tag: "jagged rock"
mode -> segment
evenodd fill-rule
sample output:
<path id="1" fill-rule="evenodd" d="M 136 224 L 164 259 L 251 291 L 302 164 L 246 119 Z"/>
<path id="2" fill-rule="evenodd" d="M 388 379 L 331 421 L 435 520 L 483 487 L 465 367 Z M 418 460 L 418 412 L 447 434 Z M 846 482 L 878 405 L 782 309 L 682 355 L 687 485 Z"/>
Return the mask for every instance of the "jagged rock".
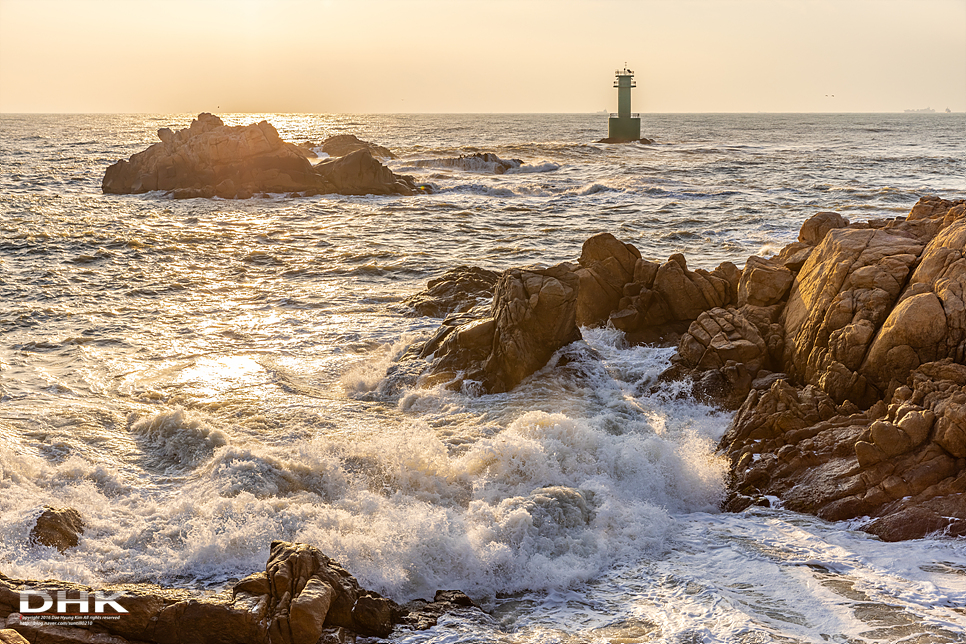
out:
<path id="1" fill-rule="evenodd" d="M 31 644 L 24 637 L 15 630 L 3 628 L 4 629 L 0 629 L 0 644 Z"/>
<path id="2" fill-rule="evenodd" d="M 72 508 L 57 508 L 45 506 L 30 533 L 30 541 L 57 548 L 61 552 L 78 545 L 80 535 L 84 533 L 85 526 L 80 513 Z"/>
<path id="3" fill-rule="evenodd" d="M 788 509 L 811 513 L 832 521 L 868 516 L 874 519 L 862 528 L 887 540 L 918 538 L 937 531 L 950 535 L 966 535 L 966 446 L 963 422 L 966 413 L 966 367 L 948 360 L 924 365 L 910 376 L 907 385 L 897 389 L 888 404 L 881 401 L 863 413 L 847 405 L 836 406 L 831 398 L 813 386 L 798 390 L 785 381 L 778 381 L 766 392 L 751 391 L 720 445 L 731 456 L 734 495 L 727 506 L 737 510 L 751 498 L 766 494 L 779 496 Z"/>
<path id="4" fill-rule="evenodd" d="M 633 280 L 637 263 L 641 258 L 640 252 L 631 244 L 621 242 L 609 233 L 601 233 L 591 237 L 584 242 L 578 263 L 580 267 L 575 270 L 580 282 L 577 304 L 577 323 L 581 326 L 596 326 L 606 322 L 610 313 L 616 310 L 623 296 L 625 285 Z"/>
<path id="5" fill-rule="evenodd" d="M 349 134 L 337 135 L 327 138 L 321 145 L 323 152 L 331 157 L 341 157 L 361 149 L 367 149 L 373 156 L 392 159 L 397 157 L 387 148 L 382 146 L 358 139 L 355 135 Z"/>
<path id="6" fill-rule="evenodd" d="M 406 195 L 414 194 L 415 184 L 400 175 L 396 175 L 388 168 L 375 159 L 368 149 L 363 148 L 335 159 L 325 160 L 315 166 L 314 171 L 335 188 L 339 194 L 354 195 L 364 195 L 368 194 L 381 195 L 397 194 Z"/>
<path id="7" fill-rule="evenodd" d="M 747 261 L 738 284 L 737 293 L 737 303 L 739 307 L 748 304 L 756 306 L 767 306 L 778 303 L 784 299 L 792 284 L 794 276 L 791 270 L 784 266 L 756 256 L 750 256 Z"/>
<path id="8" fill-rule="evenodd" d="M 635 267 L 634 281 L 626 285 L 617 310 L 609 315 L 610 322 L 636 341 L 676 344 L 680 336 L 701 313 L 715 307 L 723 307 L 735 301 L 740 272 L 733 264 L 727 261 L 711 272 L 701 269 L 690 271 L 683 255 L 675 253 L 665 264 L 657 266 L 652 262 L 640 261 Z"/>
<path id="9" fill-rule="evenodd" d="M 860 370 L 867 351 L 878 329 L 886 319 L 923 247 L 918 240 L 877 230 L 836 229 L 830 231 L 816 248 L 796 278 L 785 311 L 785 349 L 784 364 L 788 373 L 800 382 L 819 386 L 838 402 L 850 400 L 862 407 L 868 407 L 882 395 L 882 381 L 869 381 L 866 370 Z"/>
<path id="10" fill-rule="evenodd" d="M 125 160 L 121 160 L 107 168 L 102 184 L 103 193 L 134 194 L 156 190 L 169 191 L 176 198 L 214 197 L 247 198 L 257 193 L 297 192 L 307 194 L 341 193 L 346 194 L 412 194 L 415 186 L 409 178 L 395 175 L 364 150 L 345 158 L 314 166 L 307 160 L 307 151 L 293 144 L 282 141 L 274 127 L 265 121 L 250 125 L 228 127 L 216 116 L 202 112 L 188 128 L 174 132 L 165 127 L 158 131 L 159 142 Z"/>
<path id="11" fill-rule="evenodd" d="M 422 315 L 430 317 L 443 317 L 455 313 L 463 313 L 479 305 L 492 299 L 493 289 L 501 274 L 477 267 L 459 266 L 447 271 L 439 277 L 429 281 L 426 289 L 406 299 L 405 303 Z"/>
<path id="12" fill-rule="evenodd" d="M 711 399 L 726 408 L 735 409 L 744 401 L 758 373 L 771 366 L 773 351 L 780 334 L 780 325 L 771 324 L 767 313 L 761 314 L 756 306 L 741 310 L 716 308 L 703 312 L 690 326 L 679 343 L 675 366 L 660 376 L 662 381 L 676 380 L 688 375 L 695 380 L 694 393 L 701 397 Z M 771 351 L 766 336 L 772 340 Z M 758 323 L 752 322 L 749 318 L 755 319 Z"/>
<path id="13" fill-rule="evenodd" d="M 818 212 L 803 223 L 798 238 L 799 242 L 803 242 L 813 246 L 819 244 L 830 230 L 848 226 L 849 221 L 837 213 L 833 212 Z"/>
<path id="14" fill-rule="evenodd" d="M 438 618 L 444 614 L 463 609 L 475 609 L 479 610 L 479 606 L 462 591 L 450 590 L 437 590 L 433 602 L 428 602 L 424 600 L 415 600 L 406 604 L 402 609 L 407 613 L 403 618 L 403 623 L 409 625 L 415 630 L 425 630 L 437 625 Z"/>
<path id="15" fill-rule="evenodd" d="M 543 366 L 558 349 L 582 338 L 575 322 L 578 279 L 567 264 L 546 269 L 512 269 L 504 272 L 496 286 L 490 317 L 471 321 L 440 334 L 423 349 L 423 356 L 432 353 L 434 361 L 423 377 L 423 384 L 446 382 L 458 387 L 466 380 L 478 381 L 485 393 L 507 392 Z"/>
<path id="16" fill-rule="evenodd" d="M 911 279 L 875 337 L 859 370 L 882 391 L 889 392 L 904 381 L 910 372 L 921 364 L 951 358 L 960 363 L 966 362 L 966 219 L 959 219 L 942 230 L 927 246 Z"/>

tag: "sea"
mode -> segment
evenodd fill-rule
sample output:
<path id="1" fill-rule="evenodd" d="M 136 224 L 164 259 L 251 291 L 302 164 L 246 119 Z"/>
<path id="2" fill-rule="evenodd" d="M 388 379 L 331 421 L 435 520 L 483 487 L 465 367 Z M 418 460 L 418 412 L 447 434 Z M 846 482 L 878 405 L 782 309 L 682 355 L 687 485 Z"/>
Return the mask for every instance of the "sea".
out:
<path id="1" fill-rule="evenodd" d="M 17 578 L 53 578 L 93 585 L 140 581 L 201 590 L 219 590 L 265 565 L 273 539 L 310 543 L 344 565 L 365 586 L 403 603 L 445 589 L 463 589 L 485 610 L 450 614 L 428 631 L 398 630 L 390 639 L 400 643 L 938 643 L 966 641 L 966 540 L 937 537 L 888 544 L 847 522 L 831 523 L 773 506 L 722 514 L 729 468 L 716 446 L 734 415 L 689 397 L 684 382 L 653 387 L 675 349 L 630 345 L 615 328 L 583 328 L 583 341 L 600 356 L 573 369 L 544 368 L 506 395 L 389 385 L 385 370 L 413 343 L 429 338 L 441 320 L 417 315 L 404 301 L 449 268 L 467 264 L 494 270 L 576 260 L 587 237 L 608 231 L 658 262 L 680 251 L 692 269 L 772 255 L 796 238 L 802 222 L 818 211 L 836 211 L 852 221 L 904 216 L 921 196 L 966 197 L 966 114 L 643 114 L 642 132 L 654 144 L 602 144 L 608 117 L 594 114 L 433 115 L 221 114 L 229 126 L 267 120 L 294 144 L 350 133 L 395 151 L 388 167 L 434 189 L 415 196 L 263 196 L 247 200 L 173 199 L 163 193 L 104 195 L 100 187 L 106 167 L 155 143 L 158 127 L 188 127 L 193 114 L 3 115 L 0 125 L 0 572 Z M 44 505 L 76 507 L 87 526 L 78 546 L 63 552 L 30 542 L 29 532 Z M 518 161 L 504 174 L 486 162 L 447 162 L 479 151 Z"/>

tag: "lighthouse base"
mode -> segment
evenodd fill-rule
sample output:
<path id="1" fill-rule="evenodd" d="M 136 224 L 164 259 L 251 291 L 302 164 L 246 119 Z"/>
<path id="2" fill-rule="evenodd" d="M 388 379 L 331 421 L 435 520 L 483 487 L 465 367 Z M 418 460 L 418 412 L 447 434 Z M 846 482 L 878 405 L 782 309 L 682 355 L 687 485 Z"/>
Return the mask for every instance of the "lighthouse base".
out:
<path id="1" fill-rule="evenodd" d="M 608 135 L 608 139 L 618 142 L 627 142 L 639 140 L 641 139 L 640 117 L 611 117 L 609 120 Z"/>

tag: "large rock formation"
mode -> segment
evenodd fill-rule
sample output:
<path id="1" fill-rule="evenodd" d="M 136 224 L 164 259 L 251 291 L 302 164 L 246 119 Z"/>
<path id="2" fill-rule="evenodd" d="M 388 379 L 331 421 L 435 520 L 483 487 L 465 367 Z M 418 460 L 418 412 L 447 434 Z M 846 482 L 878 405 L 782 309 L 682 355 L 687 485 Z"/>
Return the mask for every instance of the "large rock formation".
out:
<path id="1" fill-rule="evenodd" d="M 387 638 L 397 623 L 419 629 L 431 627 L 442 613 L 476 606 L 459 591 L 439 591 L 434 602 L 416 601 L 404 608 L 372 591 L 363 590 L 354 577 L 311 545 L 274 541 L 266 570 L 246 577 L 224 592 L 214 594 L 163 588 L 147 584 L 112 586 L 96 589 L 64 582 L 15 580 L 0 574 L 0 619 L 31 642 L 124 644 L 129 641 L 169 644 L 312 644 L 329 641 L 353 641 L 346 633 Z M 21 592 L 37 593 L 32 607 L 39 607 L 45 595 L 55 600 L 59 591 L 68 599 L 82 599 L 89 607 L 97 597 L 108 598 L 127 612 L 121 613 L 108 603 L 91 617 L 89 625 L 75 626 L 67 622 L 20 619 Z"/>
<path id="2" fill-rule="evenodd" d="M 313 166 L 308 160 L 309 152 L 295 145 L 281 140 L 275 128 L 265 121 L 245 126 L 225 126 L 219 117 L 203 112 L 187 128 L 175 132 L 165 127 L 158 131 L 160 142 L 126 160 L 120 160 L 107 169 L 102 184 L 103 193 L 134 194 L 157 190 L 168 191 L 178 198 L 207 197 L 248 198 L 257 193 L 299 193 L 309 195 L 332 193 L 362 195 L 414 194 L 415 185 L 410 178 L 395 174 L 376 160 L 367 148 Z"/>
<path id="3" fill-rule="evenodd" d="M 709 357 L 713 343 L 697 344 L 709 334 L 693 325 L 680 347 L 681 358 L 700 378 L 717 368 L 717 362 L 741 348 L 746 352 L 739 360 L 752 371 L 763 364 L 779 373 L 758 372 L 721 446 L 732 459 L 733 495 L 726 507 L 737 511 L 765 496 L 775 496 L 789 509 L 812 513 L 830 520 L 861 519 L 862 528 L 889 540 L 913 538 L 936 532 L 966 536 L 966 215 L 966 203 L 923 197 L 905 219 L 876 220 L 855 226 L 822 212 L 803 226 L 800 243 L 815 244 L 797 274 L 777 321 L 779 338 L 764 351 L 746 327 L 733 322 L 735 316 L 747 315 L 748 305 L 726 316 L 732 323 L 730 354 Z M 745 393 L 740 387 L 723 386 L 724 397 L 733 404 Z M 802 251 L 798 248 L 783 254 L 787 258 Z M 772 363 L 757 361 L 765 353 Z"/>

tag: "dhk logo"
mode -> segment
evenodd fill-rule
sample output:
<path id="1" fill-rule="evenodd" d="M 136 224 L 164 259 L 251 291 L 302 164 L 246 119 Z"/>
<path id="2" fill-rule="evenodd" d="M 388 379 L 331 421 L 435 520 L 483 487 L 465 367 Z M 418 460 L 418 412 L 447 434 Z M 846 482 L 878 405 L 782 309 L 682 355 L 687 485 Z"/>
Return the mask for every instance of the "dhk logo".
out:
<path id="1" fill-rule="evenodd" d="M 96 590 L 92 599 L 87 591 L 80 591 L 77 598 L 68 598 L 66 591 L 56 591 L 56 614 L 65 614 L 70 613 L 69 606 L 78 608 L 70 614 L 103 614 L 109 606 L 116 613 L 129 613 L 116 601 L 120 595 L 119 592 L 108 596 Z M 34 614 L 48 612 L 54 605 L 54 600 L 48 592 L 36 590 L 34 591 L 20 591 L 20 614 Z M 93 611 L 90 610 L 91 599 L 93 603 Z M 31 604 L 37 604 L 37 599 L 41 605 L 37 606 Z"/>

